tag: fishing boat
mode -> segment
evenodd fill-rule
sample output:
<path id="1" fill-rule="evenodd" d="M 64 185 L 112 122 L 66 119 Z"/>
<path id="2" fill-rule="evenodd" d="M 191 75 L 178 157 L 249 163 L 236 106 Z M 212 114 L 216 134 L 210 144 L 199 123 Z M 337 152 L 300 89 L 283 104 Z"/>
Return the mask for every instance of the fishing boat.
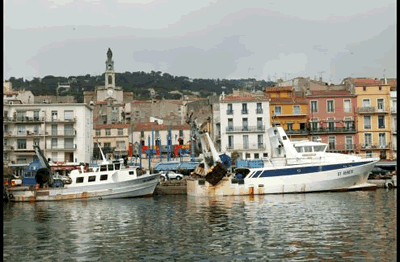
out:
<path id="1" fill-rule="evenodd" d="M 244 167 L 235 169 L 231 177 L 223 169 L 212 141 L 206 132 L 202 137 L 202 147 L 204 158 L 203 166 L 196 169 L 193 179 L 187 181 L 187 194 L 193 196 L 259 195 L 264 194 L 291 193 L 298 193 L 328 191 L 334 191 L 377 188 L 375 185 L 367 183 L 369 173 L 379 159 L 370 155 L 356 155 L 332 153 L 326 153 L 328 144 L 319 142 L 304 141 L 291 143 L 282 126 L 268 128 L 268 134 L 272 150 L 272 157 L 263 162 L 262 166 L 254 168 Z"/>
<path id="2" fill-rule="evenodd" d="M 8 197 L 9 201 L 20 202 L 53 201 L 62 200 L 80 200 L 122 198 L 145 196 L 152 195 L 159 181 L 160 174 L 149 174 L 137 167 L 126 167 L 118 161 L 112 162 L 107 162 L 102 151 L 103 162 L 97 167 L 88 169 L 82 165 L 79 170 L 72 170 L 67 178 L 61 178 L 57 174 L 53 174 L 51 167 L 38 146 L 34 145 L 36 155 L 43 166 L 35 172 L 35 176 L 36 185 L 24 185 L 7 189 Z"/>

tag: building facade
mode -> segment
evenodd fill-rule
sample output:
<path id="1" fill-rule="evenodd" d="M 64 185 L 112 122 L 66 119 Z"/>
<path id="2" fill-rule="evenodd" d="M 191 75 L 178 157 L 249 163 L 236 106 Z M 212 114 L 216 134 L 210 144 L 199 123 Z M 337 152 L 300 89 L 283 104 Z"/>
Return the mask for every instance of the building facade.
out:
<path id="1" fill-rule="evenodd" d="M 128 155 L 129 149 L 129 135 L 131 128 L 130 124 L 109 124 L 111 125 L 103 124 L 95 124 L 93 131 L 93 138 L 94 146 L 93 155 L 94 159 L 102 159 L 99 150 L 99 145 L 107 159 L 117 159 L 129 156 Z"/>
<path id="2" fill-rule="evenodd" d="M 9 167 L 24 168 L 32 161 L 35 154 L 33 144 L 38 144 L 43 151 L 45 156 L 54 162 L 71 163 L 90 163 L 92 152 L 93 109 L 88 105 L 73 103 L 75 104 L 34 104 L 4 105 L 4 109 L 3 113 L 4 119 L 3 125 L 4 137 L 3 143 L 4 147 L 3 160 L 9 162 Z"/>
<path id="3" fill-rule="evenodd" d="M 392 159 L 392 121 L 390 112 L 390 103 L 391 99 L 390 94 L 390 86 L 381 83 L 381 81 L 373 79 L 352 79 L 350 80 L 355 86 L 355 90 L 357 97 L 358 129 L 358 135 L 361 146 L 361 151 L 362 153 L 379 155 L 381 159 Z"/>
<path id="4" fill-rule="evenodd" d="M 270 105 L 269 107 L 271 120 L 270 121 L 272 125 L 278 126 L 278 125 L 284 128 L 286 133 L 291 140 L 302 140 L 307 139 L 309 134 L 307 126 L 308 119 L 307 112 L 307 100 L 303 97 L 296 97 L 293 87 L 288 86 L 286 87 L 269 87 L 265 89 L 265 96 L 270 99 Z"/>
<path id="5" fill-rule="evenodd" d="M 214 117 L 215 129 L 216 144 L 220 145 L 219 149 L 221 152 L 231 154 L 236 151 L 242 159 L 258 159 L 265 158 L 270 156 L 270 145 L 267 133 L 267 130 L 270 126 L 270 115 L 269 100 L 263 96 L 256 96 L 248 94 L 234 94 L 230 95 L 221 95 L 220 99 L 219 110 L 220 118 Z"/>
<path id="6" fill-rule="evenodd" d="M 391 129 L 392 137 L 392 143 L 393 159 L 396 159 L 397 161 L 397 91 L 390 91 L 391 103 L 391 113 L 392 131 Z"/>
<path id="7" fill-rule="evenodd" d="M 311 92 L 306 96 L 308 103 L 308 110 L 310 137 L 312 141 L 320 141 L 329 145 L 327 151 L 345 153 L 352 153 L 359 152 L 360 150 L 356 127 L 357 115 L 357 101 L 356 96 L 349 91 L 343 91 L 327 90 L 325 91 L 317 91 Z"/>

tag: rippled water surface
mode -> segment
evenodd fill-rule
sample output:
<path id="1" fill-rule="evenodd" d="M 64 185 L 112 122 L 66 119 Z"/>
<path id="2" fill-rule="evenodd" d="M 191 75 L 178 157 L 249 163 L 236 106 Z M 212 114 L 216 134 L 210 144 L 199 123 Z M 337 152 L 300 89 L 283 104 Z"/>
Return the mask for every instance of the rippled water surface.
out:
<path id="1" fill-rule="evenodd" d="M 146 198 L 77 202 L 8 203 L 3 206 L 3 255 L 4 261 L 181 261 L 358 261 L 396 261 L 397 227 L 397 219 L 396 190 L 379 189 L 372 191 L 280 195 L 246 196 L 214 198 L 198 198 L 187 196 L 161 196 Z"/>

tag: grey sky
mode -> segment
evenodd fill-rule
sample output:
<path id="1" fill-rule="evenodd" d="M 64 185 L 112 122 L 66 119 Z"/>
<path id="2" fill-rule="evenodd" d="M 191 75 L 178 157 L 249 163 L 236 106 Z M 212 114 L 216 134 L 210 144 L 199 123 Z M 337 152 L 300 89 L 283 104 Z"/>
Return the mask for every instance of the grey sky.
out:
<path id="1" fill-rule="evenodd" d="M 149 0 L 85 1 L 63 0 L 39 0 L 35 1 L 5 0 L 4 9 L 4 78 L 15 77 L 33 78 L 49 75 L 64 76 L 104 73 L 105 68 L 106 52 L 109 46 L 113 51 L 116 72 L 148 71 L 152 70 L 166 72 L 176 76 L 187 76 L 193 78 L 244 78 L 253 77 L 267 80 L 268 76 L 273 80 L 277 77 L 315 76 L 322 72 L 323 78 L 336 83 L 346 77 L 383 77 L 384 69 L 387 77 L 396 77 L 396 2 L 392 0 L 345 0 L 327 1 L 321 0 L 263 0 L 243 1 L 229 0 L 225 1 Z"/>

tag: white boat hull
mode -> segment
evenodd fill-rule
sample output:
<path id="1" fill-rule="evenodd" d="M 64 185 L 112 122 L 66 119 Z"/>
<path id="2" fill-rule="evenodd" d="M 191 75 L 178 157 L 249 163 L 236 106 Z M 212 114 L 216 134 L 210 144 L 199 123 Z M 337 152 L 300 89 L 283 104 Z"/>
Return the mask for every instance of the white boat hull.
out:
<path id="1" fill-rule="evenodd" d="M 18 202 L 54 201 L 67 200 L 84 200 L 99 199 L 126 198 L 143 196 L 152 195 L 159 181 L 159 174 L 153 175 L 144 175 L 136 179 L 112 183 L 101 184 L 70 187 L 67 185 L 61 188 L 57 188 L 41 189 L 37 190 L 32 187 L 17 187 L 10 189 L 8 193 L 11 201 Z"/>
<path id="2" fill-rule="evenodd" d="M 236 181 L 229 177 L 223 178 L 217 185 L 213 186 L 206 181 L 192 180 L 187 180 L 187 194 L 191 196 L 217 196 L 240 195 L 257 195 L 268 194 L 291 193 L 298 193 L 328 191 L 348 190 L 366 187 L 373 187 L 373 185 L 367 183 L 368 175 L 377 161 L 372 161 L 366 164 L 328 171 L 300 174 L 253 178 L 243 178 L 244 183 L 231 182 Z"/>

